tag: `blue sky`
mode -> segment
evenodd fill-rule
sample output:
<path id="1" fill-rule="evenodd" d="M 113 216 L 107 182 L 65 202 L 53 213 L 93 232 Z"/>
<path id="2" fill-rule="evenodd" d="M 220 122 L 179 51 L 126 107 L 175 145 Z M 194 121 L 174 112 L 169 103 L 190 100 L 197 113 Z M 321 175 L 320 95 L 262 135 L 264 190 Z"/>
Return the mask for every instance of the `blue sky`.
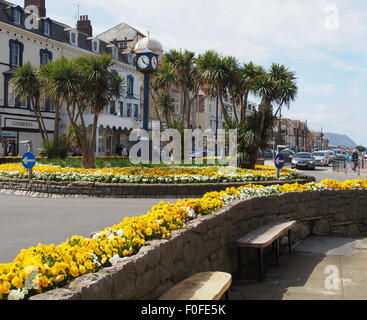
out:
<path id="1" fill-rule="evenodd" d="M 367 1 L 361 0 L 228 0 L 189 0 L 183 1 L 161 0 L 152 1 L 140 0 L 129 1 L 123 0 L 66 0 L 62 1 L 46 0 L 47 16 L 70 25 L 76 24 L 77 8 L 76 4 L 80 4 L 80 15 L 88 14 L 96 35 L 124 21 L 144 33 L 150 30 L 151 36 L 161 40 L 165 50 L 173 48 L 186 48 L 199 53 L 209 49 L 214 49 L 224 54 L 236 56 L 243 63 L 251 60 L 268 68 L 272 62 L 283 63 L 296 73 L 298 78 L 299 94 L 296 102 L 292 104 L 290 109 L 284 112 L 285 116 L 295 119 L 307 120 L 311 129 L 344 134 L 348 135 L 359 144 L 367 145 L 367 139 L 364 126 L 367 122 L 366 104 L 367 98 L 367 40 Z M 23 0 L 13 2 L 22 5 Z"/>

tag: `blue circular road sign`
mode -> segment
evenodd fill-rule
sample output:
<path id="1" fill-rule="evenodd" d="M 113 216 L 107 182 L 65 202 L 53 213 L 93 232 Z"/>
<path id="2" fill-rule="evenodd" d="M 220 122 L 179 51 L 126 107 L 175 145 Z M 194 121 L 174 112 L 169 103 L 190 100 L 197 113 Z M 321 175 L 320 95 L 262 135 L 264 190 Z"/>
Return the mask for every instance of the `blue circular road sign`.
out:
<path id="1" fill-rule="evenodd" d="M 282 154 L 278 154 L 275 159 L 275 165 L 277 169 L 282 169 L 285 165 L 285 159 L 283 155 Z"/>
<path id="2" fill-rule="evenodd" d="M 29 152 L 24 154 L 21 160 L 22 165 L 27 169 L 32 169 L 36 164 L 36 156 L 32 153 Z"/>

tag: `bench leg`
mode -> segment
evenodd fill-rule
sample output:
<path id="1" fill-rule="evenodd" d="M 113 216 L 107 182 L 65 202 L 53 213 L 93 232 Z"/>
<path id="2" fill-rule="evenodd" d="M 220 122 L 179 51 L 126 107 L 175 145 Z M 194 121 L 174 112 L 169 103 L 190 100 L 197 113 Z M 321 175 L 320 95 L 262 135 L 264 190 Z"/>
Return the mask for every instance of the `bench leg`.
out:
<path id="1" fill-rule="evenodd" d="M 292 252 L 292 241 L 291 234 L 291 230 L 289 230 L 288 233 L 288 239 L 289 253 L 291 256 Z"/>
<path id="2" fill-rule="evenodd" d="M 258 250 L 258 256 L 259 272 L 259 281 L 262 282 L 263 282 L 263 250 L 264 249 L 260 248 Z"/>
<path id="3" fill-rule="evenodd" d="M 280 262 L 280 244 L 279 237 L 275 242 L 276 258 L 276 263 L 279 268 Z"/>
<path id="4" fill-rule="evenodd" d="M 237 249 L 237 253 L 238 267 L 238 271 L 239 277 L 241 280 L 242 274 L 242 266 L 241 253 L 241 249 L 239 246 Z"/>
<path id="5" fill-rule="evenodd" d="M 229 299 L 229 290 L 227 290 L 225 294 L 225 300 L 228 301 Z"/>

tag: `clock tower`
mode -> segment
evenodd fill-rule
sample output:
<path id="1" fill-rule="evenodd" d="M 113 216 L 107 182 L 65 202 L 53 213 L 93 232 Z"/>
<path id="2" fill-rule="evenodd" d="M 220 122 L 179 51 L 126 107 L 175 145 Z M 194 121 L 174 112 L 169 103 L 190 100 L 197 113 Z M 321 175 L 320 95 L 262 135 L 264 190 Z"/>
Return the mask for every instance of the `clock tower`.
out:
<path id="1" fill-rule="evenodd" d="M 158 55 L 148 49 L 146 49 L 136 54 L 136 59 L 137 63 L 136 67 L 138 71 L 145 73 L 156 72 L 158 68 Z"/>
<path id="2" fill-rule="evenodd" d="M 136 69 L 144 74 L 144 100 L 143 123 L 143 129 L 148 131 L 149 127 L 149 91 L 150 73 L 158 71 L 159 58 L 163 51 L 162 45 L 157 40 L 153 39 L 149 37 L 144 38 L 137 43 L 135 47 L 136 59 Z"/>

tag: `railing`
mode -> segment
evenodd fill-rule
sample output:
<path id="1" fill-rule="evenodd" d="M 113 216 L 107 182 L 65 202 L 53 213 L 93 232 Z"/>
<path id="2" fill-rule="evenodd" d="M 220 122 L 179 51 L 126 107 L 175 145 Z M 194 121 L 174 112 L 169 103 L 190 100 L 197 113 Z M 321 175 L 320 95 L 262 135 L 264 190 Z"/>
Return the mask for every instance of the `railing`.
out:
<path id="1" fill-rule="evenodd" d="M 347 166 L 345 161 L 336 160 L 332 162 L 333 172 L 338 172 L 345 171 L 347 168 Z M 367 160 L 365 159 L 360 159 L 359 158 L 357 170 L 359 176 L 361 172 L 361 169 L 363 169 L 367 168 Z M 351 165 L 352 170 L 354 168 L 354 164 L 352 160 Z"/>

